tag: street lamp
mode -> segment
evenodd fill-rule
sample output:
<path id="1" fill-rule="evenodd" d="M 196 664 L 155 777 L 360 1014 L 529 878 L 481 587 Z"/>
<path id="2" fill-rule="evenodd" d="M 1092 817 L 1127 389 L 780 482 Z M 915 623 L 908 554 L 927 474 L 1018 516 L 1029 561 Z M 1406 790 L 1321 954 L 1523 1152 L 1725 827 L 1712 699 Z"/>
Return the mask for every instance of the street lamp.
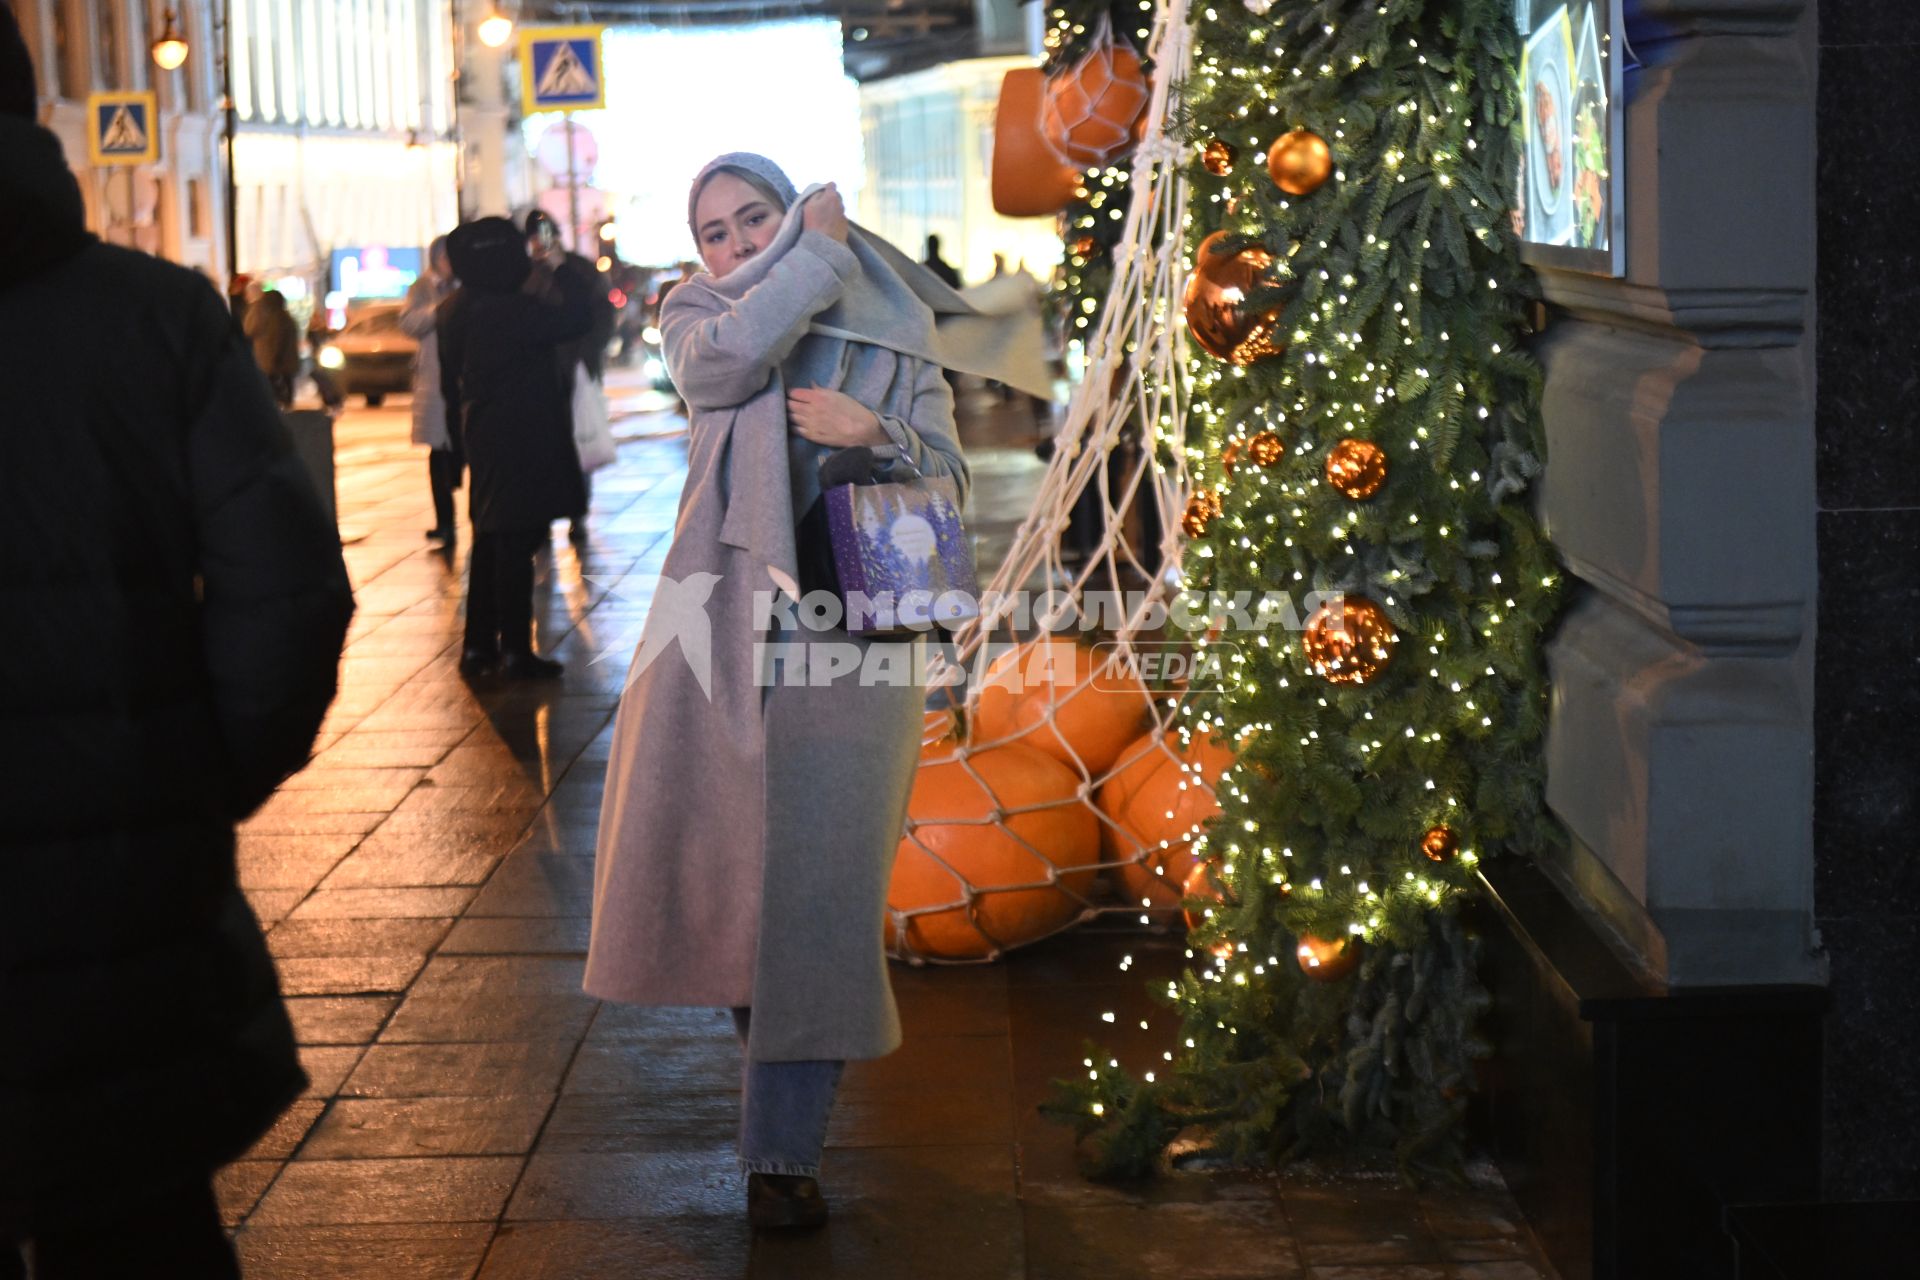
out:
<path id="1" fill-rule="evenodd" d="M 175 12 L 170 9 L 165 12 L 162 34 L 151 44 L 151 55 L 156 65 L 162 69 L 170 71 L 179 68 L 187 58 L 189 50 L 188 42 L 178 33 Z"/>
<path id="2" fill-rule="evenodd" d="M 481 42 L 489 48 L 498 48 L 504 45 L 511 36 L 513 29 L 513 20 L 501 13 L 496 5 L 490 3 L 488 16 L 481 20 L 477 27 L 477 35 Z"/>

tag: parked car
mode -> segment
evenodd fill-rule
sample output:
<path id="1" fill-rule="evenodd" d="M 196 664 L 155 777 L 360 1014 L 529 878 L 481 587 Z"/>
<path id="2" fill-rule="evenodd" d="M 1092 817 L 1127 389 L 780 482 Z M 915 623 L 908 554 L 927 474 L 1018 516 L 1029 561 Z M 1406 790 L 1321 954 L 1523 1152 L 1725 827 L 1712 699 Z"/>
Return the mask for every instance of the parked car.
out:
<path id="1" fill-rule="evenodd" d="M 411 371 L 419 343 L 400 328 L 400 302 L 370 304 L 352 313 L 345 328 L 322 344 L 316 354 L 316 378 L 330 381 L 340 398 L 360 393 L 369 407 L 380 405 L 388 393 L 410 391 Z"/>

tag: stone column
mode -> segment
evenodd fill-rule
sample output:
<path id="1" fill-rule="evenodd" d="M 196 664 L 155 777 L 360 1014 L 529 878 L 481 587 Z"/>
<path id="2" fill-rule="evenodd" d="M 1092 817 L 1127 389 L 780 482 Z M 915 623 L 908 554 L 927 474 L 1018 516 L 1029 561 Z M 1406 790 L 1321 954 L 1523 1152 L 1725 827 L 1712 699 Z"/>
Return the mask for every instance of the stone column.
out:
<path id="1" fill-rule="evenodd" d="M 1547 526 L 1580 584 L 1550 652 L 1556 702 L 1548 743 L 1549 801 L 1573 837 L 1547 869 L 1645 975 L 1670 987 L 1822 981 L 1825 966 L 1813 928 L 1815 567 L 1813 318 L 1814 14 L 1804 0 L 1641 0 L 1633 29 L 1625 137 L 1627 273 L 1623 281 L 1550 270 L 1541 273 L 1553 316 L 1542 342 L 1549 463 L 1539 498 Z"/>

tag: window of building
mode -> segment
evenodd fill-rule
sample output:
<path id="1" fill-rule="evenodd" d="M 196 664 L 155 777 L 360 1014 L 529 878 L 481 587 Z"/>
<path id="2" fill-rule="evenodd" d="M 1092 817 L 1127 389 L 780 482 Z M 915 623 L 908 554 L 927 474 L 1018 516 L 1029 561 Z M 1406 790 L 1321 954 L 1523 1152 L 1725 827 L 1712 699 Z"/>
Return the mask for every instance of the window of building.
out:
<path id="1" fill-rule="evenodd" d="M 122 60 L 126 36 L 124 15 L 118 0 L 95 0 L 93 29 L 96 39 L 96 63 L 95 72 L 98 84 L 105 90 L 119 90 L 127 87 Z"/>
<path id="2" fill-rule="evenodd" d="M 51 9 L 55 54 L 57 96 L 64 99 L 75 100 L 85 96 L 86 77 L 81 70 L 84 60 L 81 41 L 75 35 L 76 23 L 66 0 L 56 0 Z"/>
<path id="3" fill-rule="evenodd" d="M 207 188 L 204 178 L 193 177 L 187 180 L 187 235 L 189 239 L 202 240 L 208 238 L 208 225 Z"/>
<path id="4" fill-rule="evenodd" d="M 234 109 L 240 119 L 254 119 L 253 75 L 252 28 L 251 14 L 246 0 L 233 0 L 228 15 L 230 29 L 228 36 L 233 54 L 230 70 L 231 91 Z"/>

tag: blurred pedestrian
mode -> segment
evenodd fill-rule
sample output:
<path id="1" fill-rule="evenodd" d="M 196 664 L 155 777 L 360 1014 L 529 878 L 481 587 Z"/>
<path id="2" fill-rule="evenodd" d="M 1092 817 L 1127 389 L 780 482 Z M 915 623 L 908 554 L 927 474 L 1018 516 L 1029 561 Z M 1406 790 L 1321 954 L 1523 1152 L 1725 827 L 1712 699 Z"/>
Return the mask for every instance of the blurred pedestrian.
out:
<path id="1" fill-rule="evenodd" d="M 447 237 L 441 236 L 430 242 L 427 269 L 408 289 L 400 319 L 400 328 L 419 342 L 412 373 L 412 442 L 429 446 L 429 480 L 436 523 L 425 536 L 451 547 L 457 536 L 453 494 L 460 486 L 465 463 L 448 428 L 446 406 L 441 387 L 441 368 L 435 322 L 437 307 L 451 295 L 457 284 L 446 252 Z"/>
<path id="2" fill-rule="evenodd" d="M 294 381 L 300 368 L 299 331 L 282 294 L 274 290 L 262 290 L 245 310 L 244 330 L 251 343 L 255 360 L 266 378 L 275 400 L 283 411 L 292 407 Z"/>
<path id="3" fill-rule="evenodd" d="M 522 232 L 505 218 L 486 218 L 458 227 L 448 238 L 449 261 L 462 286 L 440 305 L 436 323 L 450 437 L 468 461 L 470 519 L 475 532 L 470 564 L 465 641 L 459 670 L 468 677 L 549 678 L 561 675 L 562 665 L 534 653 L 532 620 L 533 556 L 547 541 L 551 521 L 578 513 L 584 505 L 582 475 L 570 428 L 569 394 L 557 373 L 557 350 L 586 334 L 592 322 L 590 292 L 573 273 L 531 264 Z"/>
<path id="4" fill-rule="evenodd" d="M 578 339 L 556 347 L 557 372 L 569 392 L 570 423 L 581 463 L 583 499 L 579 511 L 571 515 L 569 537 L 574 544 L 581 545 L 587 540 L 592 472 L 614 461 L 615 453 L 603 388 L 606 355 L 616 321 L 605 278 L 594 262 L 563 247 L 558 223 L 543 210 L 534 209 L 524 221 L 530 258 L 557 276 L 564 273 L 579 283 L 590 299 L 591 319 L 588 331 Z"/>
<path id="5" fill-rule="evenodd" d="M 956 268 L 943 259 L 940 237 L 936 234 L 929 234 L 926 238 L 926 250 L 923 264 L 938 278 L 950 287 L 956 289 L 962 288 L 961 277 Z"/>
<path id="6" fill-rule="evenodd" d="M 239 1276 L 210 1183 L 216 1169 L 255 1143 L 307 1084 L 262 932 L 236 882 L 234 826 L 305 760 L 331 697 L 352 602 L 341 551 L 248 345 L 220 295 L 191 270 L 93 239 L 58 138 L 34 124 L 34 82 L 11 10 L 0 4 L 0 350 L 7 352 L 8 404 L 0 429 L 0 772 L 11 800 L 0 834 L 0 1278 L 62 1280 Z"/>

